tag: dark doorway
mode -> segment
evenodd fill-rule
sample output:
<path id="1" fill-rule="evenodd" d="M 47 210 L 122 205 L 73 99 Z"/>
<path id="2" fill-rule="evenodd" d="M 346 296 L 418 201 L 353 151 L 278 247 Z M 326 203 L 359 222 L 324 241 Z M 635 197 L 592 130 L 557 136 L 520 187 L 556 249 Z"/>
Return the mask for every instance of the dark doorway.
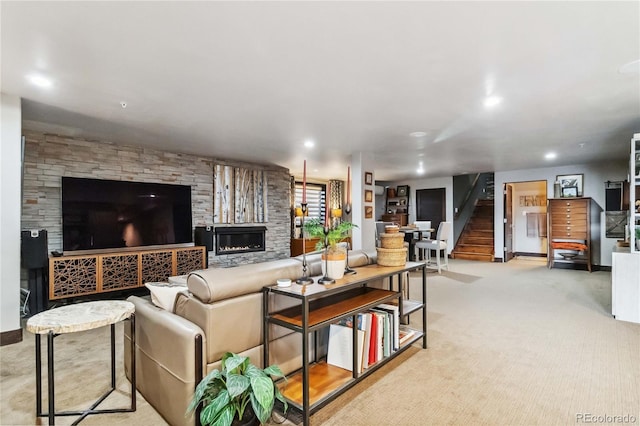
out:
<path id="1" fill-rule="evenodd" d="M 426 220 L 431 221 L 431 227 L 437 230 L 440 222 L 445 221 L 446 213 L 446 188 L 438 188 L 434 189 L 420 189 L 416 191 L 416 220 Z"/>

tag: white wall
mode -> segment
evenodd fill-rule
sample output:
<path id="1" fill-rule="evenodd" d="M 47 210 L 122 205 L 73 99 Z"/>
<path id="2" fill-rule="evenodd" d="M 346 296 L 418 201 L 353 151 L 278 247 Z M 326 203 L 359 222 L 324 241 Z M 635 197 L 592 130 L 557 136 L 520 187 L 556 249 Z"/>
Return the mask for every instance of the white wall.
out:
<path id="1" fill-rule="evenodd" d="M 352 222 L 359 227 L 352 230 L 353 248 L 371 251 L 375 250 L 375 215 L 366 220 L 364 206 L 371 206 L 375 212 L 375 196 L 373 203 L 364 203 L 364 189 L 374 190 L 374 185 L 364 185 L 364 176 L 365 172 L 374 172 L 373 166 L 374 160 L 371 154 L 359 152 L 353 154 L 351 158 L 352 194 Z M 374 178 L 373 182 L 375 182 L 375 173 Z"/>
<path id="2" fill-rule="evenodd" d="M 0 332 L 6 332 L 20 329 L 20 247 L 21 179 L 21 100 L 17 97 L 0 94 L 0 190 L 1 201 L 0 210 Z"/>
<path id="3" fill-rule="evenodd" d="M 547 180 L 547 198 L 553 198 L 553 186 L 557 175 L 576 174 L 583 174 L 583 193 L 585 197 L 591 197 L 594 203 L 593 207 L 598 210 L 603 210 L 605 205 L 605 182 L 626 180 L 628 173 L 628 162 L 624 160 L 606 162 L 595 164 L 582 164 L 567 166 L 500 172 L 495 172 L 495 186 L 496 190 L 494 223 L 495 227 L 495 258 L 504 258 L 504 198 L 501 194 L 505 183 Z M 604 266 L 612 266 L 612 249 L 617 239 L 604 238 L 604 223 L 601 228 L 600 223 L 592 223 L 591 233 L 592 239 L 592 251 L 600 254 L 599 258 L 591 258 L 594 264 Z"/>
<path id="4" fill-rule="evenodd" d="M 389 186 L 408 185 L 410 188 L 409 211 L 408 223 L 413 223 L 416 219 L 416 190 L 427 189 L 445 188 L 445 203 L 446 201 L 445 212 L 446 216 L 445 220 L 453 222 L 454 215 L 453 212 L 453 176 L 449 176 L 447 177 L 442 177 L 417 179 L 398 181 L 390 183 Z M 450 253 L 454 249 L 453 244 L 450 244 L 446 252 Z M 452 242 L 453 230 L 450 236 Z"/>

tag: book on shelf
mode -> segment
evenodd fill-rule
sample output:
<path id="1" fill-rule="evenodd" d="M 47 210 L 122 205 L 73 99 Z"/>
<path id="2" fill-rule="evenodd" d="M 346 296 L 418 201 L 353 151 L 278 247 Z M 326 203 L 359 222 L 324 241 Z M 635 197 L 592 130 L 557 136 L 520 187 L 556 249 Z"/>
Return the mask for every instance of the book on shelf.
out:
<path id="1" fill-rule="evenodd" d="M 329 328 L 329 336 L 327 356 L 327 363 L 344 369 L 349 371 L 353 371 L 353 328 L 351 327 L 335 324 L 331 324 Z M 357 346 L 358 350 L 357 357 L 357 367 L 359 372 L 362 372 L 362 365 L 365 331 L 357 329 Z"/>
<path id="2" fill-rule="evenodd" d="M 377 352 L 376 347 L 377 349 L 378 333 L 378 324 L 377 317 L 372 313 L 368 313 L 371 317 L 370 336 L 369 346 L 368 361 L 368 365 L 371 365 L 377 362 Z"/>
<path id="3" fill-rule="evenodd" d="M 403 344 L 415 336 L 417 332 L 416 331 L 402 325 L 399 329 L 399 344 L 401 345 Z"/>
<path id="4" fill-rule="evenodd" d="M 371 336 L 370 337 L 371 331 L 371 324 L 372 316 L 369 312 L 365 312 L 363 313 L 357 314 L 362 317 L 362 323 L 364 334 L 365 332 L 364 338 L 362 360 L 362 369 L 369 367 L 369 348 Z"/>
<path id="5" fill-rule="evenodd" d="M 391 342 L 392 336 L 390 324 L 390 316 L 389 312 L 376 308 L 370 309 L 374 314 L 380 318 L 378 325 L 382 327 L 382 339 L 380 343 L 379 341 L 381 354 L 378 359 L 379 360 L 390 355 L 392 350 L 392 344 Z"/>
<path id="6" fill-rule="evenodd" d="M 394 351 L 398 350 L 400 345 L 399 338 L 399 327 L 400 323 L 399 312 L 399 308 L 397 305 L 389 304 L 381 304 L 377 306 L 377 309 L 384 310 L 390 313 L 391 318 L 392 342 L 392 346 Z"/>

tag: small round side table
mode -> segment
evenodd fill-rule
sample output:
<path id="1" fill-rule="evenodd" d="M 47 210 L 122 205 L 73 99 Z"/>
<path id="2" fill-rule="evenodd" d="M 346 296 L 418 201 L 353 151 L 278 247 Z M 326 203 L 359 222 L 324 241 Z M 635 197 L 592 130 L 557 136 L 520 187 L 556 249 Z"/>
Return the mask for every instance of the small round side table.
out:
<path id="1" fill-rule="evenodd" d="M 72 425 L 77 424 L 89 415 L 103 413 L 132 412 L 136 410 L 135 318 L 135 306 L 129 301 L 106 300 L 80 303 L 56 308 L 36 314 L 27 321 L 26 330 L 35 334 L 36 368 L 36 417 L 48 417 L 49 425 L 55 425 L 55 416 L 69 416 L 76 415 L 80 416 Z M 57 335 L 85 331 L 108 325 L 111 329 L 111 388 L 86 410 L 82 411 L 69 411 L 55 412 L 54 390 L 54 339 Z M 95 408 L 111 394 L 116 388 L 115 368 L 115 324 L 126 319 L 131 321 L 131 408 L 95 410 Z M 42 413 L 42 377 L 41 354 L 41 338 L 42 334 L 47 334 L 47 357 L 48 413 Z"/>

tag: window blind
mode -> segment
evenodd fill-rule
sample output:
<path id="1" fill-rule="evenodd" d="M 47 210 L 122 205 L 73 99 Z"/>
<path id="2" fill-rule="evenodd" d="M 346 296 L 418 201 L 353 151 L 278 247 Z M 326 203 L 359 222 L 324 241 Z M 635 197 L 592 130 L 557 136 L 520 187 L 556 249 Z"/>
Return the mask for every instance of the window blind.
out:
<path id="1" fill-rule="evenodd" d="M 308 213 L 308 218 L 317 218 L 321 219 L 325 217 L 325 185 L 313 184 L 306 183 L 306 197 Z M 302 182 L 296 182 L 295 187 L 295 206 L 300 206 L 302 202 Z"/>

